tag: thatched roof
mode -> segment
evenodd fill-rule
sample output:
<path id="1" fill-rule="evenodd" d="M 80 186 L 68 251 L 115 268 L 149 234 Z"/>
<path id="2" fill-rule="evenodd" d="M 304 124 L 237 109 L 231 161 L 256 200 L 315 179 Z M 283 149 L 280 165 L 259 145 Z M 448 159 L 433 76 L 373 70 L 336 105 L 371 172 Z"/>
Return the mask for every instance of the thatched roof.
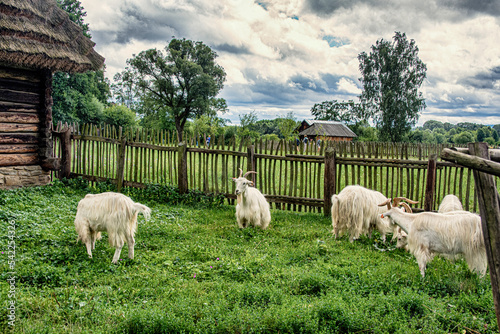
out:
<path id="1" fill-rule="evenodd" d="M 0 0 L 0 63 L 16 67 L 38 69 L 49 69 L 54 72 L 59 71 L 72 73 L 100 69 L 104 63 L 104 58 L 93 50 L 95 43 L 85 36 L 81 28 L 70 20 L 68 15 L 65 11 L 58 7 L 55 0 Z"/>
<path id="2" fill-rule="evenodd" d="M 335 137 L 341 137 L 352 138 L 357 137 L 355 133 L 349 129 L 346 125 L 340 122 L 331 121 L 309 120 L 304 121 L 310 126 L 299 133 L 299 136 L 312 136 Z"/>

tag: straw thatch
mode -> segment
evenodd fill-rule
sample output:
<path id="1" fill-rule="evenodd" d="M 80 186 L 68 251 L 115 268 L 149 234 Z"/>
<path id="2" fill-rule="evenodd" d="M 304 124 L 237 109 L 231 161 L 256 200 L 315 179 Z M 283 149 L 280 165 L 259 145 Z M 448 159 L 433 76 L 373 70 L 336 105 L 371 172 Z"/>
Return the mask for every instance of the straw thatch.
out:
<path id="1" fill-rule="evenodd" d="M 56 5 L 55 0 L 0 0 L 0 63 L 10 66 L 37 69 L 48 69 L 54 72 L 60 71 L 72 73 L 100 69 L 104 63 L 104 58 L 93 50 L 95 43 L 85 36 L 81 28 L 71 21 L 67 13 Z"/>

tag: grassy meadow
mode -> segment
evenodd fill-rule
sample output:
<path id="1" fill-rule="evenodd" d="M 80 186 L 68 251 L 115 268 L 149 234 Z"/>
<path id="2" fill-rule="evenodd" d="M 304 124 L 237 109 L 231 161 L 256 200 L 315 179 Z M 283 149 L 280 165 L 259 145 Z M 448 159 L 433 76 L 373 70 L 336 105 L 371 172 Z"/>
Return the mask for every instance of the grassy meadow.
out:
<path id="1" fill-rule="evenodd" d="M 415 259 L 403 250 L 395 249 L 395 242 L 381 243 L 378 233 L 372 239 L 364 238 L 351 244 L 345 237 L 335 240 L 331 235 L 331 220 L 318 213 L 301 213 L 272 210 L 272 220 L 267 230 L 237 229 L 234 207 L 223 204 L 220 198 L 195 193 L 180 197 L 173 188 L 158 186 L 142 190 L 126 189 L 126 194 L 154 210 L 148 223 L 140 215 L 135 250 L 135 260 L 129 260 L 124 246 L 118 266 L 110 264 L 115 250 L 108 245 L 106 232 L 89 260 L 84 244 L 78 243 L 73 223 L 78 201 L 90 192 L 102 192 L 110 189 L 108 184 L 99 184 L 91 188 L 80 179 L 66 183 L 56 182 L 49 186 L 0 192 L 0 278 L 0 332 L 38 333 L 498 333 L 489 275 L 481 278 L 469 271 L 463 259 L 455 263 L 436 257 L 428 266 L 426 277 L 421 278 Z M 11 327 L 8 316 L 13 293 L 15 298 L 15 321 Z M 15 241 L 15 263 L 9 263 L 8 250 L 9 241 Z M 15 285 L 8 281 L 11 271 L 15 271 Z M 15 226 L 15 237 L 8 233 L 10 225 Z"/>

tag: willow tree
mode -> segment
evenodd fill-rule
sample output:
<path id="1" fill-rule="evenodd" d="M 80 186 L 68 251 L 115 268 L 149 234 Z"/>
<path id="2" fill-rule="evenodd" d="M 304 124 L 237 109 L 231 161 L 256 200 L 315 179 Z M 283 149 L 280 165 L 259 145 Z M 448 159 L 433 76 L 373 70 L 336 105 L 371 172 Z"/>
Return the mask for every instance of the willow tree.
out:
<path id="1" fill-rule="evenodd" d="M 419 112 L 425 108 L 425 101 L 419 89 L 426 77 L 426 66 L 418 57 L 418 48 L 413 40 L 409 41 L 404 33 L 396 32 L 392 42 L 382 39 L 376 42 L 376 45 L 372 46 L 370 54 L 364 52 L 358 55 L 359 66 L 362 76 L 360 80 L 363 85 L 363 91 L 360 98 L 363 109 L 372 116 L 379 133 L 380 139 L 394 142 L 401 141 L 404 136 L 418 120 Z"/>
<path id="2" fill-rule="evenodd" d="M 217 99 L 216 96 L 223 87 L 226 75 L 224 69 L 215 62 L 217 55 L 211 48 L 201 42 L 195 42 L 184 39 L 172 39 L 165 49 L 165 54 L 161 50 L 153 49 L 143 51 L 127 61 L 127 67 L 123 72 L 114 76 L 119 86 L 128 88 L 135 94 L 134 99 L 147 108 L 145 112 L 156 116 L 160 119 L 170 119 L 174 122 L 179 142 L 182 142 L 183 133 L 186 121 L 204 115 L 216 114 L 220 106 L 225 104 L 222 99 Z"/>

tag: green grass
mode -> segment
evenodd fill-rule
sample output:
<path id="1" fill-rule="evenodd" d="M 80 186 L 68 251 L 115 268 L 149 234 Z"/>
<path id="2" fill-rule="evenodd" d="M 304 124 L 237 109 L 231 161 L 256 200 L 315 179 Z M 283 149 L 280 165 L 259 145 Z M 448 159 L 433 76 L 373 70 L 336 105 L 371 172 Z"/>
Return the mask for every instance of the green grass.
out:
<path id="1" fill-rule="evenodd" d="M 108 245 L 106 232 L 96 246 L 93 259 L 88 259 L 84 245 L 77 243 L 73 222 L 78 201 L 89 191 L 104 191 L 108 185 L 98 185 L 99 189 L 88 189 L 82 181 L 72 181 L 68 187 L 59 182 L 52 186 L 0 192 L 0 244 L 4 254 L 0 254 L 0 332 L 10 329 L 7 318 L 10 286 L 7 280 L 10 269 L 6 252 L 8 240 L 8 222 L 15 222 L 16 270 L 15 294 L 16 301 L 14 333 L 418 333 L 498 333 L 489 276 L 482 278 L 468 271 L 464 260 L 453 263 L 440 258 L 434 259 L 428 266 L 426 278 L 422 279 L 414 258 L 404 251 L 393 249 L 395 244 L 383 244 L 376 235 L 374 239 L 363 238 L 351 244 L 344 238 L 336 240 L 331 236 L 331 220 L 315 213 L 296 213 L 273 210 L 269 230 L 238 229 L 232 207 L 194 198 L 187 202 L 199 204 L 166 204 L 147 199 L 157 198 L 180 203 L 182 198 L 163 196 L 161 191 L 129 191 L 134 200 L 152 207 L 152 219 L 146 223 L 140 215 L 135 250 L 135 260 L 128 260 L 125 246 L 118 265 L 110 264 L 115 250 Z"/>

